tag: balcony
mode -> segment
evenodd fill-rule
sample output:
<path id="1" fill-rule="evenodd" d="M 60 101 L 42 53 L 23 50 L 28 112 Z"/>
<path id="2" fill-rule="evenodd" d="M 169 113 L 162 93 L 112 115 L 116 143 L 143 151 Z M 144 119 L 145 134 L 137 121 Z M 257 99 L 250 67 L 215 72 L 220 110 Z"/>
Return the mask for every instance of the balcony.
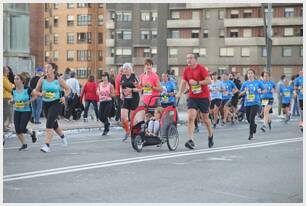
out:
<path id="1" fill-rule="evenodd" d="M 114 57 L 106 57 L 106 65 L 114 65 L 114 61 L 115 63 L 114 58 Z"/>
<path id="2" fill-rule="evenodd" d="M 179 63 L 179 59 L 174 57 L 169 57 L 168 60 L 168 64 L 171 65 L 177 65 Z M 185 62 L 185 59 L 184 60 Z"/>
<path id="3" fill-rule="evenodd" d="M 275 45 L 303 45 L 303 37 L 276 37 L 272 39 L 272 44 Z"/>
<path id="4" fill-rule="evenodd" d="M 199 28 L 200 26 L 200 20 L 196 20 L 193 19 L 189 20 L 168 20 L 167 23 L 167 28 Z"/>
<path id="5" fill-rule="evenodd" d="M 243 38 L 225 38 L 225 45 L 228 46 L 244 46 L 265 45 L 265 38 L 263 37 L 253 37 L 245 38 L 241 37 Z"/>
<path id="6" fill-rule="evenodd" d="M 115 43 L 115 40 L 113 39 L 106 39 L 106 47 L 114 47 Z"/>
<path id="7" fill-rule="evenodd" d="M 106 29 L 114 29 L 115 27 L 115 25 L 114 21 L 107 21 L 106 24 Z"/>
<path id="8" fill-rule="evenodd" d="M 180 38 L 176 39 L 167 39 L 167 46 L 171 46 L 174 47 L 179 46 L 183 47 L 194 46 L 199 46 L 199 42 L 200 43 L 198 38 Z"/>
<path id="9" fill-rule="evenodd" d="M 132 63 L 135 65 L 143 65 L 145 61 L 146 58 L 144 57 L 133 57 L 132 59 Z M 149 58 L 148 56 L 147 58 Z"/>
<path id="10" fill-rule="evenodd" d="M 262 26 L 264 25 L 263 18 L 234 18 L 236 19 L 226 18 L 228 19 L 224 19 L 224 27 L 255 27 Z M 288 18 L 272 18 L 272 26 L 283 26 L 290 25 L 288 26 L 297 25 L 303 25 L 303 21 L 302 17 L 292 17 Z"/>

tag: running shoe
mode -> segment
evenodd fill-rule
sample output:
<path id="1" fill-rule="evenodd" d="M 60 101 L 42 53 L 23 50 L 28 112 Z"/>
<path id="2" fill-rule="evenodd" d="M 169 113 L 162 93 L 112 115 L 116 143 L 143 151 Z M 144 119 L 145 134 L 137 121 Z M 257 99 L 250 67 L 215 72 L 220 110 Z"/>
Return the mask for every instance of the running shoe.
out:
<path id="1" fill-rule="evenodd" d="M 262 126 L 260 129 L 264 132 L 266 132 L 266 127 L 267 126 L 263 125 Z"/>
<path id="2" fill-rule="evenodd" d="M 65 137 L 61 138 L 62 147 L 63 146 L 67 146 L 68 144 L 67 139 L 68 138 Z"/>
<path id="3" fill-rule="evenodd" d="M 46 153 L 50 152 L 50 148 L 45 144 L 44 145 L 40 150 L 41 151 L 45 153 Z"/>
<path id="4" fill-rule="evenodd" d="M 256 133 L 257 128 L 257 124 L 255 124 L 254 132 L 252 133 Z"/>
<path id="5" fill-rule="evenodd" d="M 213 128 L 215 129 L 217 125 L 218 124 L 213 124 Z"/>
<path id="6" fill-rule="evenodd" d="M 104 136 L 108 134 L 109 130 L 109 128 L 106 129 L 105 128 L 102 134 L 102 136 Z"/>
<path id="7" fill-rule="evenodd" d="M 19 149 L 19 151 L 26 150 L 27 150 L 27 144 L 23 144 Z"/>
<path id="8" fill-rule="evenodd" d="M 127 134 L 125 134 L 124 139 L 123 137 L 122 142 L 124 142 L 128 139 L 129 135 Z"/>
<path id="9" fill-rule="evenodd" d="M 34 143 L 37 141 L 36 132 L 37 131 L 33 131 L 31 135 L 32 141 Z"/>
<path id="10" fill-rule="evenodd" d="M 199 133 L 199 127 L 195 127 L 194 132 L 195 133 Z"/>
<path id="11" fill-rule="evenodd" d="M 253 134 L 250 134 L 248 140 L 254 139 L 253 138 Z"/>
<path id="12" fill-rule="evenodd" d="M 195 147 L 195 145 L 193 141 L 192 140 L 188 140 L 185 144 L 185 148 L 186 147 L 190 149 L 194 149 Z"/>
<path id="13" fill-rule="evenodd" d="M 213 147 L 214 143 L 213 139 L 213 135 L 210 137 L 208 137 L 208 146 L 209 148 Z"/>

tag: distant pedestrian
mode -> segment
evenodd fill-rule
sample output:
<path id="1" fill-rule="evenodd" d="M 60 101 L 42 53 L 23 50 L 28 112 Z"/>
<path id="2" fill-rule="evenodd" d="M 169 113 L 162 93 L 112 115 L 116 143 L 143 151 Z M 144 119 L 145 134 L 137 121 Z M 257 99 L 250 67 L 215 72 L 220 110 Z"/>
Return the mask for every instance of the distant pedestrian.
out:
<path id="1" fill-rule="evenodd" d="M 68 67 L 67 67 L 64 72 L 64 75 L 61 76 L 65 81 L 69 79 L 70 77 L 71 69 Z"/>
<path id="2" fill-rule="evenodd" d="M 40 119 L 41 114 L 42 110 L 42 97 L 37 97 L 32 103 L 32 113 L 33 123 L 36 124 L 41 124 Z M 39 79 L 44 75 L 44 71 L 43 67 L 37 67 L 35 73 L 35 74 L 30 80 L 29 86 L 31 90 L 34 90 L 36 87 Z"/>
<path id="3" fill-rule="evenodd" d="M 66 83 L 69 87 L 71 91 L 71 93 L 65 101 L 66 101 L 65 114 L 64 116 L 66 120 L 70 120 L 70 116 L 73 116 L 73 119 L 76 120 L 78 119 L 76 111 L 75 111 L 79 104 L 80 90 L 80 85 L 77 79 L 76 78 L 76 74 L 75 72 L 71 72 L 70 74 L 70 78 L 66 80 Z"/>
<path id="4" fill-rule="evenodd" d="M 11 108 L 12 106 L 7 103 L 12 99 L 12 95 L 11 93 L 14 87 L 14 84 L 9 81 L 9 71 L 10 73 L 9 67 L 5 66 L 3 68 L 3 130 L 5 131 L 9 131 L 10 125 L 12 122 L 12 117 Z"/>
<path id="5" fill-rule="evenodd" d="M 121 92 L 120 90 L 121 86 L 121 83 L 120 83 L 123 72 L 123 68 L 121 67 L 119 67 L 118 73 L 115 79 L 115 95 L 116 93 L 115 102 L 116 109 L 115 120 L 117 121 L 121 120 L 121 114 L 120 114 L 121 112 L 122 100 L 120 96 Z"/>
<path id="6" fill-rule="evenodd" d="M 284 80 L 286 76 L 285 75 L 281 75 L 280 79 L 277 84 L 276 87 L 277 91 L 278 105 L 278 116 L 281 117 L 282 107 L 282 96 L 280 94 L 280 87 L 284 85 L 283 79 Z"/>

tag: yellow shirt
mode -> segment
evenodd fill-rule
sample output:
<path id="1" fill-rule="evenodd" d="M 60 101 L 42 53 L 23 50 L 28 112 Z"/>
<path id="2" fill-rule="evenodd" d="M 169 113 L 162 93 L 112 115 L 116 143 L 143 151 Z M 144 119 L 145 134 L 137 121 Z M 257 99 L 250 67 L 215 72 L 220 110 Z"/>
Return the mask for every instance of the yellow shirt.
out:
<path id="1" fill-rule="evenodd" d="M 14 84 L 11 83 L 6 76 L 3 76 L 3 98 L 11 99 L 12 98 L 12 94 L 11 94 L 13 87 L 14 89 Z"/>

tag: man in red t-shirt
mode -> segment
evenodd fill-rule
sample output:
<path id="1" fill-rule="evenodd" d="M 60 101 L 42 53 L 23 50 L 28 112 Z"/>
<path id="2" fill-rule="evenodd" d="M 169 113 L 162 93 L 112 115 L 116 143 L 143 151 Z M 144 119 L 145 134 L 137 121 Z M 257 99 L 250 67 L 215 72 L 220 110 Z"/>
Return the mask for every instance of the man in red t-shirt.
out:
<path id="1" fill-rule="evenodd" d="M 115 80 L 115 95 L 116 93 L 115 102 L 116 109 L 115 120 L 118 121 L 119 121 L 121 117 L 120 118 L 120 114 L 122 102 L 120 95 L 120 83 L 123 72 L 123 68 L 121 67 L 119 67 L 118 73 Z"/>
<path id="2" fill-rule="evenodd" d="M 189 139 L 184 146 L 190 149 L 194 149 L 195 145 L 193 139 L 195 138 L 193 137 L 195 125 L 194 126 L 195 119 L 197 115 L 197 110 L 200 110 L 203 121 L 207 128 L 209 137 L 208 138 L 208 146 L 212 147 L 214 143 L 213 140 L 213 134 L 211 126 L 211 123 L 209 119 L 209 111 L 210 99 L 209 101 L 210 94 L 208 86 L 211 82 L 210 77 L 208 73 L 208 69 L 197 62 L 197 55 L 191 53 L 187 55 L 187 66 L 184 70 L 180 87 L 178 93 L 176 97 L 180 98 L 185 89 L 188 83 L 189 91 L 188 96 L 189 96 L 187 105 L 188 107 L 188 135 Z"/>

